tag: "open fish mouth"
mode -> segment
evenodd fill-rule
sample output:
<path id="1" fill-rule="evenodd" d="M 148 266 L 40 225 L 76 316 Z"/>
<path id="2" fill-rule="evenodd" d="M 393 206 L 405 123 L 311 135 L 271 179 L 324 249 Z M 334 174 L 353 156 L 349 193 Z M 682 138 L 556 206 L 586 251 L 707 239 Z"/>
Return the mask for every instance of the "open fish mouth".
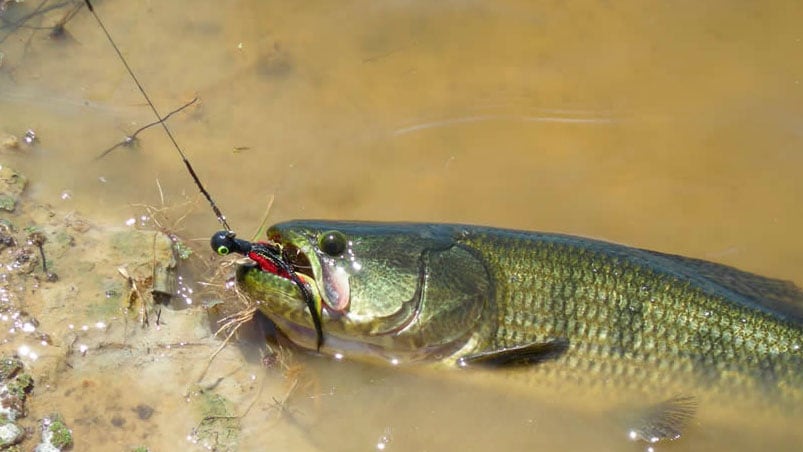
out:
<path id="1" fill-rule="evenodd" d="M 292 244 L 282 244 L 282 253 L 285 260 L 296 273 L 305 275 L 313 279 L 315 278 L 312 265 L 309 258 L 306 255 L 300 248 Z"/>
<path id="2" fill-rule="evenodd" d="M 349 278 L 353 267 L 344 256 L 333 257 L 320 250 L 316 245 L 316 240 L 308 237 L 298 237 L 294 235 L 286 237 L 278 233 L 273 233 L 269 237 L 272 241 L 276 242 L 281 249 L 282 260 L 297 274 L 306 276 L 305 280 L 319 292 L 322 307 L 330 316 L 339 317 L 347 313 L 351 296 Z M 344 254 L 348 254 L 349 250 L 344 250 Z"/>
<path id="3" fill-rule="evenodd" d="M 236 277 L 239 286 L 252 296 L 260 309 L 267 314 L 264 307 L 270 306 L 269 312 L 274 312 L 278 315 L 268 315 L 277 326 L 282 325 L 280 329 L 286 333 L 290 330 L 298 332 L 291 340 L 296 341 L 300 338 L 316 338 L 314 345 L 310 344 L 310 348 L 320 350 L 324 342 L 324 333 L 322 323 L 323 312 L 320 296 L 311 277 L 304 273 L 296 272 L 294 268 L 286 262 L 283 271 L 267 270 L 257 261 L 252 258 L 238 265 Z"/>

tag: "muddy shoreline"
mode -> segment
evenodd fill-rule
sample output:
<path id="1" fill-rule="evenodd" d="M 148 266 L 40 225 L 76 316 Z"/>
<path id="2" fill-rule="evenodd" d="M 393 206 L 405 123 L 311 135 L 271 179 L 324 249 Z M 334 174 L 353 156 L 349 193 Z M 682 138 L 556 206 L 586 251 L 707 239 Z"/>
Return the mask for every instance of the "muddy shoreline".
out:
<path id="1" fill-rule="evenodd" d="M 0 356 L 20 366 L 3 378 L 17 399 L 3 403 L 20 407 L 6 420 L 21 429 L 7 445 L 29 450 L 57 419 L 72 432 L 72 440 L 57 443 L 80 450 L 127 447 L 133 450 L 147 450 L 153 445 L 192 443 L 209 450 L 236 450 L 239 433 L 238 401 L 265 383 L 253 375 L 241 376 L 242 351 L 235 347 L 221 348 L 223 341 L 214 335 L 215 320 L 223 315 L 210 295 L 195 297 L 199 287 L 178 266 L 191 266 L 196 254 L 177 237 L 158 230 L 157 222 L 145 213 L 123 228 L 103 225 L 72 211 L 65 212 L 30 198 L 25 191 L 27 178 L 2 164 L 0 197 L 10 200 L 0 214 L 1 241 L 0 260 L 0 321 L 5 328 L 0 333 Z M 40 237 L 48 271 L 42 268 L 42 256 L 33 237 Z M 21 390 L 20 378 L 29 381 Z M 282 376 L 274 375 L 279 387 Z"/>

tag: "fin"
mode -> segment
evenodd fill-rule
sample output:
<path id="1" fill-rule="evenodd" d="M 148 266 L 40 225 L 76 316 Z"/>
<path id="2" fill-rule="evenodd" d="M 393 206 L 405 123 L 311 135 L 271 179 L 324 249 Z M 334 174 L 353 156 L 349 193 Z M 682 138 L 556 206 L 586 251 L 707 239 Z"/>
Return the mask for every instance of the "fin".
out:
<path id="1" fill-rule="evenodd" d="M 535 343 L 514 347 L 478 353 L 461 357 L 456 364 L 461 367 L 469 367 L 474 366 L 478 367 L 501 368 L 519 367 L 537 364 L 546 361 L 556 359 L 561 356 L 568 350 L 569 344 L 568 339 L 560 338 L 545 342 Z"/>
<path id="2" fill-rule="evenodd" d="M 631 440 L 641 440 L 651 443 L 667 440 L 674 440 L 680 438 L 683 429 L 688 421 L 694 416 L 697 406 L 696 399 L 692 396 L 675 396 L 675 397 L 648 407 L 638 414 L 634 421 L 630 422 L 628 435 Z"/>

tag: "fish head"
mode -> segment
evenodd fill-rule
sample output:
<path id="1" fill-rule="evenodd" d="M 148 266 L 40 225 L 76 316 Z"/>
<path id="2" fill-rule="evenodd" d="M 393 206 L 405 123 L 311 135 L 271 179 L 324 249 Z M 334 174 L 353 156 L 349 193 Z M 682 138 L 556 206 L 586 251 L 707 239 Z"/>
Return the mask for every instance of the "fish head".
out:
<path id="1" fill-rule="evenodd" d="M 488 274 L 480 258 L 459 245 L 459 226 L 392 223 L 314 221 L 292 221 L 272 226 L 268 231 L 268 239 L 281 248 L 283 257 L 303 282 L 318 306 L 324 337 L 322 352 L 339 357 L 376 358 L 394 363 L 444 356 L 462 347 L 479 332 L 485 305 L 490 299 L 491 287 Z M 239 286 L 293 343 L 312 349 L 316 348 L 314 324 L 302 291 L 293 281 L 254 266 L 242 266 L 237 273 Z"/>

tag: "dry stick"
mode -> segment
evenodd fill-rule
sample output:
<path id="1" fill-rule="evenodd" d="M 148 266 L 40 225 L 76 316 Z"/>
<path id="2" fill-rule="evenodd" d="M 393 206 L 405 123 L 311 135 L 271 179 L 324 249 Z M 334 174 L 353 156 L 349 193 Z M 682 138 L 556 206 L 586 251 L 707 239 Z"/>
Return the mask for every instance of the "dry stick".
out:
<path id="1" fill-rule="evenodd" d="M 7 27 L 11 29 L 0 39 L 0 45 L 17 30 L 23 26 L 26 22 L 37 15 L 43 14 L 48 11 L 65 6 L 67 2 L 60 3 L 44 9 L 45 4 L 47 4 L 48 0 L 42 0 L 32 13 L 24 16 L 15 21 L 6 20 L 0 13 L 0 20 L 3 24 L 0 28 L 1 31 Z"/>
<path id="2" fill-rule="evenodd" d="M 47 262 L 44 249 L 44 245 L 46 238 L 44 234 L 40 232 L 35 232 L 30 234 L 27 240 L 29 245 L 33 245 L 37 247 L 40 253 L 42 261 L 42 265 L 43 271 L 48 281 L 52 282 L 58 279 L 58 276 L 54 273 L 49 272 L 47 266 Z"/>
<path id="3" fill-rule="evenodd" d="M 39 249 L 42 260 L 43 271 L 45 275 L 46 280 L 50 282 L 54 282 L 58 280 L 58 274 L 48 271 L 46 258 L 44 250 L 43 243 L 38 243 L 37 245 Z"/>
<path id="4" fill-rule="evenodd" d="M 261 379 L 259 387 L 257 393 L 249 404 L 246 408 L 237 418 L 243 418 L 249 413 L 252 408 L 260 398 L 264 387 L 264 379 Z"/>
<path id="5" fill-rule="evenodd" d="M 79 3 L 69 11 L 53 26 L 35 26 L 17 22 L 19 24 L 10 32 L 0 40 L 0 44 L 17 29 L 27 29 L 32 30 L 24 45 L 23 54 L 27 55 L 36 32 L 42 30 L 50 30 L 49 37 L 55 39 L 62 39 L 65 35 L 65 26 L 77 13 L 85 4 Z M 44 0 L 37 9 L 38 10 L 49 0 Z M 38 13 L 43 13 L 48 10 L 55 9 L 52 5 L 51 7 Z M 55 7 L 63 6 L 67 3 L 61 3 Z M 31 14 L 24 20 L 27 20 L 35 14 Z"/>
<path id="6" fill-rule="evenodd" d="M 84 7 L 84 3 L 78 3 L 74 8 L 66 13 L 52 28 L 50 33 L 50 37 L 55 38 L 60 38 L 64 36 L 66 24 Z"/>
<path id="7" fill-rule="evenodd" d="M 216 335 L 225 328 L 235 323 L 236 324 L 221 344 L 210 356 L 205 367 L 196 381 L 196 383 L 201 381 L 211 366 L 212 362 L 218 353 L 223 350 L 233 336 L 242 325 L 253 316 L 257 309 L 253 307 L 237 313 L 221 320 L 227 322 L 222 326 L 221 326 L 215 334 Z"/>
<path id="8" fill-rule="evenodd" d="M 1 43 L 12 34 L 17 30 L 25 25 L 25 22 L 31 18 L 38 13 L 47 2 L 49 0 L 42 0 L 42 1 L 31 14 L 22 18 L 16 22 L 12 24 L 12 30 L 3 37 L 0 41 Z M 25 42 L 23 49 L 23 55 L 27 55 L 31 42 L 36 30 L 33 30 L 30 35 Z M 4 23 L 6 21 L 3 19 Z"/>
<path id="9" fill-rule="evenodd" d="M 134 279 L 127 271 L 126 268 L 122 266 L 118 268 L 118 273 L 127 280 L 129 287 L 128 304 L 127 309 L 130 309 L 133 303 L 133 299 L 139 299 L 141 304 L 144 306 L 145 300 Z M 147 324 L 147 314 L 142 308 L 140 311 L 140 324 L 143 326 Z M 127 326 L 127 319 L 126 321 L 126 328 Z"/>
<path id="10" fill-rule="evenodd" d="M 269 218 L 270 212 L 273 205 L 275 199 L 275 195 L 271 194 L 266 208 L 263 216 L 259 224 L 259 228 L 257 230 L 256 235 L 251 240 L 258 240 L 262 233 L 267 230 L 267 225 Z"/>
<path id="11" fill-rule="evenodd" d="M 7 27 L 12 27 L 14 30 L 32 18 L 38 15 L 42 15 L 50 11 L 61 8 L 72 2 L 68 1 L 65 1 L 45 7 L 49 0 L 42 0 L 32 12 L 19 18 L 15 21 L 8 20 L 0 13 L 0 20 L 3 24 L 0 28 L 1 31 Z"/>
<path id="12" fill-rule="evenodd" d="M 45 30 L 51 30 L 50 37 L 55 38 L 63 37 L 66 24 L 84 7 L 85 3 L 78 3 L 73 8 L 63 15 L 61 19 L 52 26 L 37 26 L 16 22 L 14 30 L 19 29 L 28 29 L 36 31 Z M 56 8 L 51 7 L 46 10 L 38 12 L 42 13 Z M 66 2 L 55 6 L 61 7 L 66 5 Z M 29 14 L 25 20 L 32 18 L 33 14 Z M 46 3 L 48 0 L 44 0 L 42 4 Z"/>
<path id="13" fill-rule="evenodd" d="M 155 294 L 156 272 L 157 263 L 156 250 L 157 241 L 158 233 L 154 231 L 152 243 L 152 270 L 151 297 L 152 307 L 157 310 L 156 327 L 160 328 L 161 306 L 156 306 L 157 303 Z M 147 308 L 143 300 L 142 307 L 142 314 L 147 320 Z"/>
<path id="14" fill-rule="evenodd" d="M 159 192 L 160 198 L 160 202 L 163 208 L 165 206 L 165 202 L 164 193 L 162 187 L 158 178 L 155 181 Z"/>
<path id="15" fill-rule="evenodd" d="M 42 242 L 37 242 L 36 245 L 38 247 L 42 261 L 43 272 L 47 275 L 48 272 L 47 267 L 47 263 Z"/>
<path id="16" fill-rule="evenodd" d="M 300 380 L 296 377 L 282 399 L 280 400 L 272 397 L 274 403 L 270 406 L 277 411 L 279 416 L 289 422 L 289 424 L 297 428 L 302 434 L 302 438 L 308 442 L 314 450 L 325 450 L 326 448 L 312 437 L 309 434 L 310 428 L 299 420 L 294 414 L 289 407 L 288 401 L 292 395 L 297 389 Z"/>
<path id="17" fill-rule="evenodd" d="M 129 146 L 133 144 L 137 138 L 137 135 L 141 132 L 155 125 L 162 123 L 168 119 L 174 114 L 179 112 L 198 101 L 198 97 L 196 97 L 178 108 L 170 112 L 162 119 L 148 124 L 138 129 L 132 134 L 127 136 L 121 141 L 100 153 L 94 160 L 99 160 L 120 146 Z"/>
<path id="18" fill-rule="evenodd" d="M 252 307 L 240 311 L 232 315 L 221 320 L 221 322 L 226 322 L 216 331 L 215 335 L 219 334 L 223 330 L 228 328 L 235 324 L 236 324 L 235 330 L 240 326 L 250 320 L 253 316 L 256 311 L 256 307 Z M 228 337 L 232 337 L 230 333 Z"/>

